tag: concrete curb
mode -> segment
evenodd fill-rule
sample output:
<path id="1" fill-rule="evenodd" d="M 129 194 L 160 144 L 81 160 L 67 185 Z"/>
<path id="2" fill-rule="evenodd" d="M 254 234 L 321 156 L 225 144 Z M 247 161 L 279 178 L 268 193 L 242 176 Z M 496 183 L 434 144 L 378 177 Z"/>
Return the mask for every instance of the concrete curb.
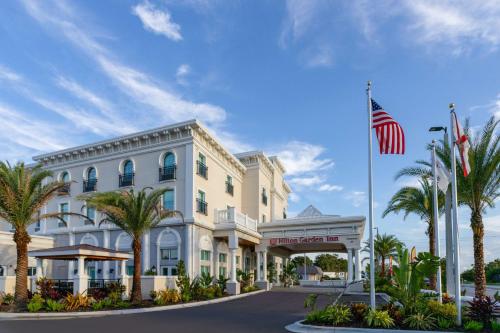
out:
<path id="1" fill-rule="evenodd" d="M 428 331 L 409 330 L 389 329 L 378 329 L 362 328 L 340 327 L 329 327 L 308 325 L 302 324 L 302 321 L 298 321 L 285 327 L 289 332 L 300 333 L 324 333 L 328 332 L 335 333 L 377 333 L 398 332 L 413 333 L 430 332 Z M 429 331 L 435 333 L 454 333 L 450 331 L 445 332 L 437 331 Z"/>
<path id="2" fill-rule="evenodd" d="M 98 317 L 117 315 L 136 314 L 171 310 L 194 307 L 225 302 L 234 300 L 266 292 L 266 290 L 259 290 L 253 292 L 220 298 L 211 300 L 180 304 L 144 308 L 115 310 L 97 311 L 78 312 L 32 313 L 0 313 L 0 321 L 15 320 L 44 319 L 66 319 L 75 318 Z"/>

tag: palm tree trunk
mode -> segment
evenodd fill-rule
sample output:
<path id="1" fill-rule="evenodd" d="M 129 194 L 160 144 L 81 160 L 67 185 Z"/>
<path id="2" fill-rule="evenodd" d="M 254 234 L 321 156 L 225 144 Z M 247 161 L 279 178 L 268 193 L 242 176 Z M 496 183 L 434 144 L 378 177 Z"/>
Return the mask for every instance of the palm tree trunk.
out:
<path id="1" fill-rule="evenodd" d="M 17 255 L 16 272 L 15 298 L 16 306 L 19 308 L 24 308 L 28 299 L 27 273 L 28 267 L 28 244 L 31 239 L 25 228 L 21 228 L 17 227 L 14 233 L 14 241 L 16 244 Z"/>
<path id="2" fill-rule="evenodd" d="M 475 297 L 485 297 L 486 279 L 485 275 L 484 254 L 484 246 L 483 242 L 484 232 L 484 227 L 480 210 L 473 210 L 471 217 L 471 225 L 473 233 L 474 261 L 474 271 L 475 293 Z"/>
<path id="3" fill-rule="evenodd" d="M 139 303 L 142 301 L 141 280 L 141 250 L 142 246 L 140 237 L 134 237 L 132 244 L 134 256 L 134 269 L 132 289 L 131 298 L 131 303 Z"/>
<path id="4" fill-rule="evenodd" d="M 385 277 L 385 257 L 383 256 L 381 256 L 381 276 L 384 277 Z"/>
<path id="5" fill-rule="evenodd" d="M 434 219 L 430 219 L 428 226 L 429 247 L 429 253 L 434 256 L 436 252 L 435 243 L 435 239 L 434 241 L 435 236 L 434 221 Z M 429 278 L 430 288 L 430 289 L 434 290 L 436 289 L 437 279 L 436 274 L 433 273 Z"/>

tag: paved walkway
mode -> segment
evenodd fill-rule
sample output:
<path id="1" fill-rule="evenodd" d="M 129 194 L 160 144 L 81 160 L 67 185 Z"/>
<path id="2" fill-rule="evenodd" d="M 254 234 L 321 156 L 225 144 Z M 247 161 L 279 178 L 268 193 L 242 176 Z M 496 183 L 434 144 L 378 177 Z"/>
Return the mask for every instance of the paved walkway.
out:
<path id="1" fill-rule="evenodd" d="M 307 311 L 303 306 L 306 294 L 302 292 L 294 292 L 273 291 L 232 301 L 222 303 L 169 311 L 139 314 L 91 318 L 79 319 L 39 320 L 0 321 L 0 333 L 24 333 L 28 332 L 47 333 L 69 332 L 74 333 L 87 333 L 91 332 L 100 333 L 112 333 L 116 332 L 125 333 L 181 332 L 186 333 L 202 332 L 207 333 L 236 332 L 240 333 L 269 332 L 286 332 L 284 326 L 303 318 Z M 318 307 L 322 307 L 331 300 L 331 296 L 320 295 L 318 299 Z"/>

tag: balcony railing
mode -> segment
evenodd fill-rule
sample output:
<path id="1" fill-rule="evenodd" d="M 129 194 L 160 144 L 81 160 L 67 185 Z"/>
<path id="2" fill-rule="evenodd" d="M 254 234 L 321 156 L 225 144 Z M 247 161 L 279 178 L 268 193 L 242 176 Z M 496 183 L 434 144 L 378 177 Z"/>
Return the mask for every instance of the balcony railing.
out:
<path id="1" fill-rule="evenodd" d="M 91 179 L 89 180 L 84 180 L 83 183 L 83 192 L 91 192 L 96 191 L 97 179 Z"/>
<path id="2" fill-rule="evenodd" d="M 134 184 L 135 173 L 128 173 L 130 174 L 125 174 L 119 175 L 119 187 L 122 187 L 133 186 Z"/>
<path id="3" fill-rule="evenodd" d="M 66 183 L 58 190 L 57 194 L 60 196 L 68 195 L 70 194 L 71 184 L 72 183 L 68 183 L 70 182 Z"/>
<path id="4" fill-rule="evenodd" d="M 203 163 L 199 161 L 197 161 L 197 174 L 205 178 L 206 179 L 208 179 L 208 167 Z"/>
<path id="5" fill-rule="evenodd" d="M 173 180 L 176 179 L 176 166 L 175 164 L 173 165 L 159 168 L 159 181 Z"/>
<path id="6" fill-rule="evenodd" d="M 234 207 L 230 207 L 229 209 L 223 210 L 216 209 L 214 219 L 215 224 L 235 224 L 244 227 L 253 231 L 257 231 L 257 221 L 249 217 L 245 214 L 239 213 L 241 212 L 236 211 Z"/>
<path id="7" fill-rule="evenodd" d="M 229 195 L 233 195 L 234 193 L 234 185 L 228 182 L 226 182 L 226 193 L 231 194 Z"/>
<path id="8" fill-rule="evenodd" d="M 208 203 L 199 199 L 196 200 L 197 204 L 197 212 L 202 214 L 207 215 Z"/>
<path id="9" fill-rule="evenodd" d="M 262 203 L 267 206 L 268 200 L 268 199 L 267 195 L 263 194 L 262 195 Z"/>

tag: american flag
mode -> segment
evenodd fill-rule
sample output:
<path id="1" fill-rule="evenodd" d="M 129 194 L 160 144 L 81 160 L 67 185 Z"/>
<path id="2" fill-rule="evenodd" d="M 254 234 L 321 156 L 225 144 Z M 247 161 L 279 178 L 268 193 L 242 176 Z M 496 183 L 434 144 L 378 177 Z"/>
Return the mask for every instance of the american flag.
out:
<path id="1" fill-rule="evenodd" d="M 405 150 L 405 141 L 403 129 L 401 127 L 388 113 L 383 110 L 384 109 L 371 98 L 372 110 L 372 126 L 375 130 L 378 141 L 381 154 L 404 154 Z"/>

